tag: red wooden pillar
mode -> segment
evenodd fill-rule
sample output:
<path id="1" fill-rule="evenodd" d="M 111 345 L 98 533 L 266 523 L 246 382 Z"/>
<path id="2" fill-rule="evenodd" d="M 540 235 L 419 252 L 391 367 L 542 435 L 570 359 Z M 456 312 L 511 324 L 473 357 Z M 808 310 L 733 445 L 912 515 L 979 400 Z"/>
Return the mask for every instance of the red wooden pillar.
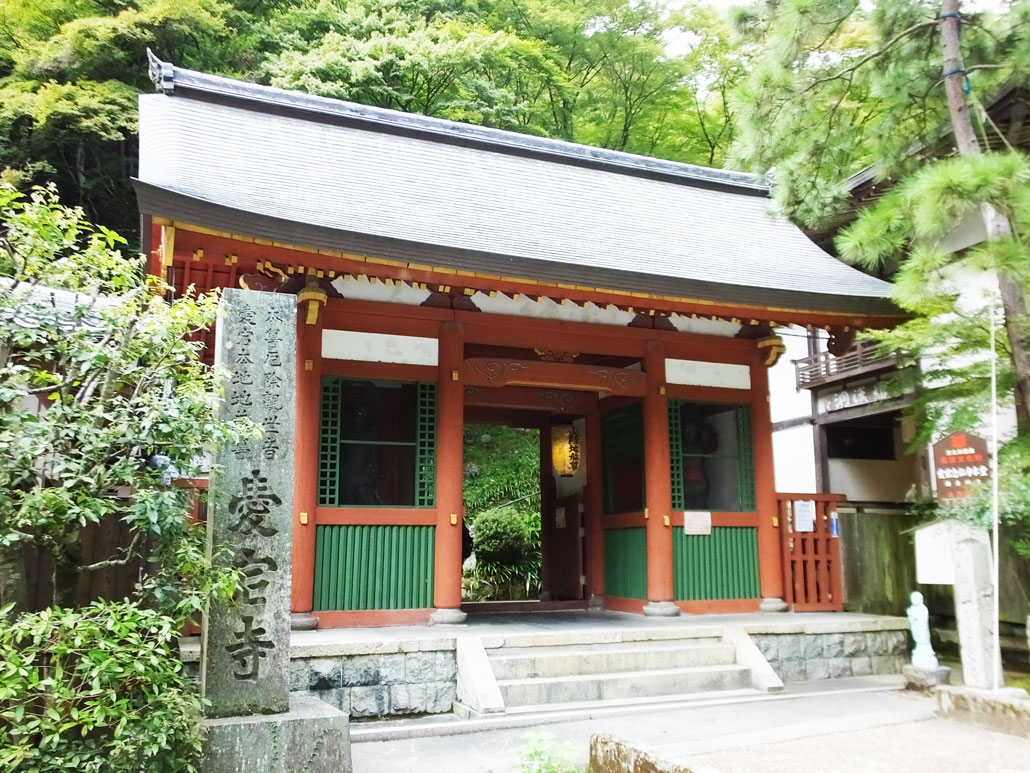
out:
<path id="1" fill-rule="evenodd" d="M 645 345 L 643 365 L 647 380 L 647 390 L 643 402 L 643 425 L 645 476 L 647 568 L 647 603 L 644 608 L 644 614 L 658 616 L 674 616 L 680 613 L 673 599 L 673 569 L 671 515 L 672 510 L 668 421 L 668 399 L 665 393 L 665 358 L 664 345 L 658 341 L 648 341 Z"/>
<path id="2" fill-rule="evenodd" d="M 601 456 L 601 428 L 599 402 L 595 395 L 590 408 L 585 417 L 585 442 L 587 473 L 586 498 L 586 538 L 588 590 L 592 604 L 602 601 L 604 590 L 604 568 L 603 499 L 603 488 Z"/>
<path id="3" fill-rule="evenodd" d="M 305 306 L 298 309 L 297 355 L 294 495 L 294 519 L 293 528 L 291 610 L 294 614 L 294 628 L 313 628 L 316 620 L 312 617 L 316 530 L 316 520 L 320 423 L 321 383 L 321 349 L 322 327 L 321 314 L 312 324 L 308 324 Z"/>
<path id="4" fill-rule="evenodd" d="M 438 624 L 464 623 L 467 615 L 460 609 L 462 598 L 462 562 L 464 385 L 461 380 L 464 358 L 463 330 L 461 324 L 453 321 L 446 321 L 441 324 L 439 342 L 439 375 L 437 429 L 437 480 L 436 499 L 437 519 L 435 535 L 434 572 L 434 604 L 436 610 L 431 617 L 432 622 Z"/>
<path id="5" fill-rule="evenodd" d="M 772 425 L 770 411 L 767 367 L 765 361 L 766 354 L 757 348 L 752 352 L 750 369 L 751 375 L 753 446 L 755 465 L 755 490 L 758 521 L 758 553 L 761 593 L 763 597 L 762 608 L 767 611 L 785 610 L 784 593 L 778 502 L 775 487 L 772 440 Z"/>

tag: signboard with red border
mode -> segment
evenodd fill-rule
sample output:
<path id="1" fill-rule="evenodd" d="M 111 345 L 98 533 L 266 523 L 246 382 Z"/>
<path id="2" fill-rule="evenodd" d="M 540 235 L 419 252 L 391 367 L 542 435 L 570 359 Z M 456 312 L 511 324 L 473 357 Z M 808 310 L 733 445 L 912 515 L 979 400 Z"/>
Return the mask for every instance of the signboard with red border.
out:
<path id="1" fill-rule="evenodd" d="M 990 459 L 986 441 L 980 437 L 967 433 L 955 432 L 932 445 L 936 481 L 937 499 L 941 501 L 958 500 L 968 496 L 971 484 L 987 481 L 990 477 Z"/>

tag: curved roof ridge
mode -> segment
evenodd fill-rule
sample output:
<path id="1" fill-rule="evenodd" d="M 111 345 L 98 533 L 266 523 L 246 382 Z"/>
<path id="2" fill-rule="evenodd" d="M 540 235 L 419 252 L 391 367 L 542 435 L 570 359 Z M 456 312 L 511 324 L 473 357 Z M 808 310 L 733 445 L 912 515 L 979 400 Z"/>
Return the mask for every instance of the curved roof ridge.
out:
<path id="1" fill-rule="evenodd" d="M 242 102 L 271 111 L 284 109 L 302 112 L 321 119 L 332 119 L 358 124 L 373 124 L 377 129 L 420 135 L 424 138 L 468 144 L 498 152 L 534 155 L 560 162 L 587 165 L 619 173 L 660 178 L 684 184 L 717 187 L 743 194 L 767 197 L 771 188 L 758 176 L 750 173 L 712 168 L 681 162 L 671 161 L 483 126 L 287 90 L 186 69 L 161 60 L 148 49 L 150 75 L 158 90 L 166 94 L 176 93 L 186 96 L 193 92 L 218 101 Z"/>

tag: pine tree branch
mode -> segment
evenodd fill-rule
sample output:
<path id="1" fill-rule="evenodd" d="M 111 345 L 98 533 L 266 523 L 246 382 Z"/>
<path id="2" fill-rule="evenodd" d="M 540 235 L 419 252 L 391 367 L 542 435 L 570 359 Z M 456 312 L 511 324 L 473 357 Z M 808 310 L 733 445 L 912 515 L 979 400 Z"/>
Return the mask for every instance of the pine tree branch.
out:
<path id="1" fill-rule="evenodd" d="M 801 93 L 806 93 L 822 83 L 840 79 L 854 72 L 870 61 L 881 57 L 892 47 L 909 36 L 923 29 L 937 25 L 937 19 L 917 23 L 907 28 L 890 39 L 880 48 L 863 56 L 848 66 L 832 74 L 813 80 Z"/>

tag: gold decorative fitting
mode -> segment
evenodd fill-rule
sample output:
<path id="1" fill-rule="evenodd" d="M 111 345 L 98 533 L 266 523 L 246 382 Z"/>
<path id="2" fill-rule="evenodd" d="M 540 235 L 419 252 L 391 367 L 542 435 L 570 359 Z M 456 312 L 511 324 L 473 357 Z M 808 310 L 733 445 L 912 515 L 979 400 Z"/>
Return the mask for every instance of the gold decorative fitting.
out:
<path id="1" fill-rule="evenodd" d="M 326 304 L 328 299 L 328 294 L 319 284 L 317 279 L 311 276 L 304 290 L 299 292 L 297 298 L 298 306 L 307 302 L 307 311 L 305 321 L 307 325 L 317 325 L 320 308 Z"/>
<path id="2" fill-rule="evenodd" d="M 779 335 L 773 334 L 757 340 L 756 345 L 761 350 L 765 350 L 765 363 L 766 367 L 770 367 L 774 366 L 785 352 L 786 348 L 782 339 Z"/>

